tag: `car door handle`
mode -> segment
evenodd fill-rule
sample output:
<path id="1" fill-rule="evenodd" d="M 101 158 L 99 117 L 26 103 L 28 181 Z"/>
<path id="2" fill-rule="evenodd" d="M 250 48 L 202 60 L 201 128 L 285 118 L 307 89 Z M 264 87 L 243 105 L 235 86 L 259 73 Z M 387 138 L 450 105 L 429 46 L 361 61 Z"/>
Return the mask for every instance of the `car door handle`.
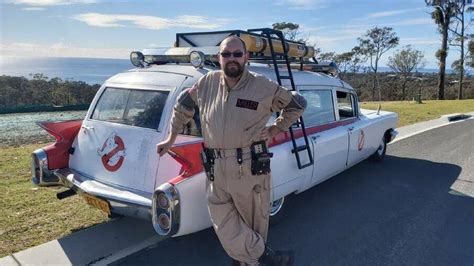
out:
<path id="1" fill-rule="evenodd" d="M 95 128 L 92 126 L 82 125 L 81 128 L 83 128 L 87 130 L 92 130 Z"/>
<path id="2" fill-rule="evenodd" d="M 353 131 L 354 129 L 354 127 L 352 127 L 348 128 L 349 131 Z"/>
<path id="3" fill-rule="evenodd" d="M 320 139 L 320 135 L 315 135 L 317 136 L 312 136 L 310 137 L 314 140 L 312 141 L 316 141 L 319 137 Z"/>

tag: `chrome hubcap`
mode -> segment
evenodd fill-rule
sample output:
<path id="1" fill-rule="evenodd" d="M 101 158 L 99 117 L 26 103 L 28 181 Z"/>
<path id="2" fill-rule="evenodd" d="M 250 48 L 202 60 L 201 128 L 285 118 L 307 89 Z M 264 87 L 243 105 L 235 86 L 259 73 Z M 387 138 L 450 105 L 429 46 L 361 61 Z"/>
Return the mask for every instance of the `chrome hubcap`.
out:
<path id="1" fill-rule="evenodd" d="M 281 198 L 277 200 L 272 202 L 270 210 L 270 216 L 273 216 L 277 214 L 281 209 L 283 205 L 284 201 L 284 197 Z"/>

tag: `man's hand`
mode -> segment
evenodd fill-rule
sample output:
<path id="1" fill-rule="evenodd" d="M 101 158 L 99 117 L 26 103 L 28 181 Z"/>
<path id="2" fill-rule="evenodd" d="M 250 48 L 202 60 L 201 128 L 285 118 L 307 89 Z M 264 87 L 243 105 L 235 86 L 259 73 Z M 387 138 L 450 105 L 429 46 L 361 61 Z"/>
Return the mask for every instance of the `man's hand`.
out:
<path id="1" fill-rule="evenodd" d="M 277 127 L 273 125 L 269 127 L 265 127 L 262 131 L 260 135 L 260 139 L 264 140 L 267 142 L 268 142 L 274 137 L 282 131 Z"/>
<path id="2" fill-rule="evenodd" d="M 161 156 L 162 156 L 167 153 L 170 147 L 172 146 L 176 139 L 177 135 L 172 133 L 166 140 L 161 142 L 157 144 L 157 153 Z"/>

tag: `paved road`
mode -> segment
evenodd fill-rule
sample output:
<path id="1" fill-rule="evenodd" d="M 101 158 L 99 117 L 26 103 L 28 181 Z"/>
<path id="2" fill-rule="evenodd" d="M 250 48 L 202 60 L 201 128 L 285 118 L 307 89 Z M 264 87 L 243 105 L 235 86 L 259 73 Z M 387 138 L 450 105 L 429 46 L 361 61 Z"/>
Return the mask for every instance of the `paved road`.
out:
<path id="1" fill-rule="evenodd" d="M 380 164 L 369 161 L 363 162 L 316 187 L 291 198 L 286 207 L 285 218 L 270 229 L 269 244 L 275 248 L 290 248 L 296 251 L 296 265 L 474 265 L 474 119 L 431 130 L 390 145 L 384 162 Z M 120 265 L 230 265 L 230 260 L 221 247 L 213 231 L 209 229 L 191 235 L 162 241 L 155 246 L 141 251 L 114 263 Z"/>

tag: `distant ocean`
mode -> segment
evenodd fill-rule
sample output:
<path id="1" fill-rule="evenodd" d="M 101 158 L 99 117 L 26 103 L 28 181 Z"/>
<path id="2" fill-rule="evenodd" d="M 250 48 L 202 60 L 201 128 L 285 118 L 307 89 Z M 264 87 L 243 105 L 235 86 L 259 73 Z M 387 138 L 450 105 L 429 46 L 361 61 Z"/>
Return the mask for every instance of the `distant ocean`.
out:
<path id="1" fill-rule="evenodd" d="M 83 81 L 90 84 L 102 84 L 105 80 L 114 75 L 123 71 L 134 68 L 128 59 L 111 59 L 89 58 L 70 58 L 48 57 L 36 57 L 31 58 L 21 57 L 8 57 L 2 56 L 0 59 L 0 75 L 19 76 L 23 76 L 27 78 L 32 78 L 32 74 L 41 73 L 50 78 L 58 77 L 64 80 L 68 80 Z M 439 69 L 420 69 L 419 72 L 424 73 L 437 73 Z M 386 67 L 380 67 L 379 72 L 391 72 L 392 70 Z M 446 69 L 448 74 L 452 73 L 451 69 Z"/>
<path id="2" fill-rule="evenodd" d="M 12 57 L 0 56 L 0 75 L 19 76 L 23 76 L 27 78 L 32 78 L 33 74 L 41 73 L 50 78 L 58 77 L 65 80 L 83 81 L 90 84 L 101 84 L 110 77 L 116 74 L 134 67 L 128 59 L 111 59 L 89 58 L 70 58 L 48 57 L 26 58 L 28 57 Z"/>

